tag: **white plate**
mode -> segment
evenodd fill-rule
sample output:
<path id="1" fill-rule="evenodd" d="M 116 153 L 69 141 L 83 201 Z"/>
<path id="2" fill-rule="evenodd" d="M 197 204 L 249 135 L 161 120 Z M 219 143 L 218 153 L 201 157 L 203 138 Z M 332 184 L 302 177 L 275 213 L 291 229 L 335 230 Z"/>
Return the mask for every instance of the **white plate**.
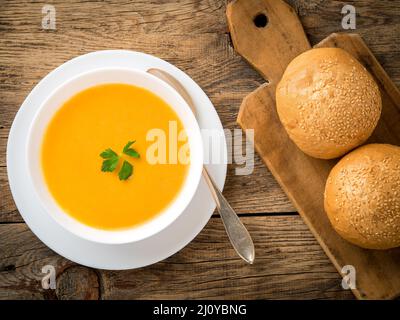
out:
<path id="1" fill-rule="evenodd" d="M 179 80 L 185 87 L 192 97 L 198 111 L 198 119 L 200 128 L 223 130 L 220 120 L 211 102 L 199 86 L 187 75 L 176 67 L 161 59 L 143 53 L 124 50 L 109 50 L 90 53 L 70 60 L 54 70 L 39 82 L 24 101 L 15 118 L 10 131 L 7 148 L 7 164 L 9 183 L 17 208 L 27 224 L 37 237 L 55 252 L 77 263 L 95 268 L 118 270 L 143 267 L 160 261 L 176 253 L 194 239 L 207 223 L 215 208 L 215 204 L 203 178 L 194 197 L 186 210 L 176 221 L 163 231 L 149 238 L 138 242 L 120 245 L 111 245 L 96 243 L 81 239 L 59 226 L 44 210 L 36 197 L 28 177 L 25 150 L 30 124 L 36 111 L 46 97 L 58 86 L 72 77 L 84 72 L 103 67 L 120 67 L 144 70 L 151 68 L 158 68 L 167 71 Z M 221 190 L 225 182 L 226 172 L 226 163 L 207 165 L 208 170 Z M 213 146 L 213 150 L 221 150 L 226 159 L 226 142 L 223 138 L 214 140 L 219 144 Z"/>

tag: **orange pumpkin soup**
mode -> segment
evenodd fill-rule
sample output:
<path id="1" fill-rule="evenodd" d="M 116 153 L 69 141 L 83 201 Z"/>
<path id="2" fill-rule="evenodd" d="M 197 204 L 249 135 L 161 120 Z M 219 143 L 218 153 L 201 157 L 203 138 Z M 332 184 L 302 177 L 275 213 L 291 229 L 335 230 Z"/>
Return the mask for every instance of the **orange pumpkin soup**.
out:
<path id="1" fill-rule="evenodd" d="M 178 133 L 183 129 L 183 125 L 175 112 L 167 103 L 146 89 L 124 84 L 106 84 L 89 88 L 75 95 L 60 108 L 50 122 L 46 130 L 41 151 L 41 162 L 46 183 L 51 194 L 65 212 L 86 225 L 103 229 L 118 229 L 131 227 L 143 223 L 156 216 L 172 202 L 183 185 L 188 169 L 188 164 L 181 163 L 169 164 L 151 164 L 146 159 L 146 149 L 155 142 L 145 140 L 147 133 L 155 127 L 165 131 L 168 151 L 169 121 L 176 121 Z M 121 157 L 114 172 L 101 172 L 103 159 L 98 155 L 109 147 Z M 120 180 L 117 175 L 125 159 L 133 165 L 133 173 L 127 180 Z M 131 147 L 140 154 L 140 158 L 134 158 L 121 152 L 125 145 L 131 140 L 137 140 Z M 184 142 L 178 142 L 179 146 Z"/>

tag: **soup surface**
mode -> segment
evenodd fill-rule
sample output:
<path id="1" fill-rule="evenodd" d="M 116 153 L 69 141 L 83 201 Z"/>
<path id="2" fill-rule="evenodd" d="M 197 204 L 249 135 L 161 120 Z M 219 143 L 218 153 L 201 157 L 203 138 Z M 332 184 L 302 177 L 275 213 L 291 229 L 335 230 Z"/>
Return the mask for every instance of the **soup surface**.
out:
<path id="1" fill-rule="evenodd" d="M 44 136 L 41 153 L 42 168 L 47 185 L 52 195 L 61 207 L 70 215 L 84 224 L 100 229 L 118 229 L 131 227 L 143 223 L 156 216 L 172 202 L 183 185 L 188 169 L 188 164 L 179 163 L 169 164 L 150 164 L 146 158 L 146 149 L 155 142 L 145 140 L 149 130 L 159 128 L 165 132 L 168 149 L 169 121 L 176 121 L 178 133 L 184 128 L 175 111 L 160 98 L 146 89 L 124 84 L 106 84 L 89 88 L 75 95 L 60 108 L 50 122 Z M 101 168 L 103 159 L 98 155 L 108 147 L 122 156 L 114 172 L 102 172 Z M 132 175 L 126 180 L 119 180 L 118 173 L 124 160 L 129 161 L 134 167 Z M 137 140 L 132 146 L 140 155 L 138 159 L 124 155 L 122 151 L 127 142 Z M 179 148 L 184 142 L 178 142 Z"/>

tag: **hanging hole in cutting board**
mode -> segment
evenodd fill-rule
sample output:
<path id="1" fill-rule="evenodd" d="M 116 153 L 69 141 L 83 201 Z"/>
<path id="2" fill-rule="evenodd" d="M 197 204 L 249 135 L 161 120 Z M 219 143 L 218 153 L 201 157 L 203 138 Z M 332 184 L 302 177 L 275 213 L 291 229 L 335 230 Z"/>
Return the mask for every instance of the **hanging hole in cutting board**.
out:
<path id="1" fill-rule="evenodd" d="M 258 13 L 253 19 L 253 21 L 256 27 L 259 28 L 264 28 L 268 23 L 268 17 L 263 13 Z"/>

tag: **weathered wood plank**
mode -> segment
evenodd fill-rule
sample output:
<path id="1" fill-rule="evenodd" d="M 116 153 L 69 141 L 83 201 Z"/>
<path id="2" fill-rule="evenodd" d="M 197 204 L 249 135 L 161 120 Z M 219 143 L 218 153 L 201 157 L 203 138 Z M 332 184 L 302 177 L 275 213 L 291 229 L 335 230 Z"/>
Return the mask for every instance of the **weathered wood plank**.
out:
<path id="1" fill-rule="evenodd" d="M 298 216 L 262 216 L 242 218 L 254 238 L 257 257 L 254 265 L 247 265 L 238 257 L 229 243 L 219 218 L 212 218 L 206 227 L 195 240 L 180 252 L 164 261 L 149 267 L 126 271 L 108 271 L 98 270 L 94 272 L 87 268 L 77 266 L 73 263 L 59 256 L 46 247 L 31 233 L 25 224 L 12 224 L 0 225 L 0 299 L 17 298 L 66 298 L 70 299 L 82 297 L 108 299 L 176 299 L 199 298 L 252 299 L 319 298 L 334 299 L 351 298 L 353 294 L 341 288 L 341 279 L 311 234 Z M 40 281 L 42 276 L 41 269 L 46 264 L 52 264 L 57 270 L 57 290 L 42 290 Z"/>
<path id="2" fill-rule="evenodd" d="M 224 33 L 226 29 L 224 13 L 226 1 L 213 0 L 159 1 L 149 1 L 145 0 L 127 1 L 110 0 L 104 1 L 56 0 L 48 2 L 42 2 L 22 0 L 17 1 L 5 0 L 2 4 L 2 9 L 0 14 L 1 30 L 8 32 L 33 33 L 41 30 L 41 22 L 43 17 L 42 8 L 45 3 L 52 4 L 56 10 L 56 20 L 57 32 L 63 32 L 67 30 L 89 31 L 95 35 L 128 37 L 133 34 L 144 33 L 190 34 L 209 33 Z"/>

